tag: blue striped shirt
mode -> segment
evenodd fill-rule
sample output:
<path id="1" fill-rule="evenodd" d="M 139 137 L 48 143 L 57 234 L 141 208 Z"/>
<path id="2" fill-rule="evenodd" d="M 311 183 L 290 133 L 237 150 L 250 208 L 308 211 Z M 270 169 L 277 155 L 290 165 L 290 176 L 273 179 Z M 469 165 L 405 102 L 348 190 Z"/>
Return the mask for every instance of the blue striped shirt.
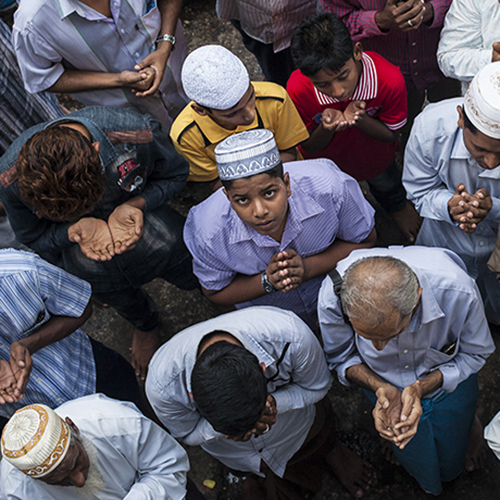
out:
<path id="1" fill-rule="evenodd" d="M 210 290 L 221 290 L 230 284 L 237 274 L 251 275 L 260 274 L 265 270 L 273 255 L 287 249 L 293 249 L 303 258 L 320 253 L 327 248 L 337 239 L 358 243 L 367 238 L 374 226 L 374 210 L 365 199 L 357 182 L 350 176 L 340 171 L 331 160 L 319 159 L 292 162 L 285 165 L 284 170 L 289 173 L 291 181 L 291 195 L 288 199 L 289 209 L 286 223 L 281 242 L 277 242 L 269 236 L 260 234 L 243 223 L 231 207 L 230 203 L 221 189 L 200 204 L 192 208 L 188 216 L 184 231 L 185 242 L 193 257 L 193 270 L 204 288 Z M 240 308 L 252 305 L 271 305 L 293 311 L 312 327 L 316 326 L 316 307 L 319 290 L 324 275 L 303 283 L 298 289 L 285 293 L 273 293 L 235 306 Z"/>
<path id="2" fill-rule="evenodd" d="M 28 336 L 54 315 L 77 317 L 82 315 L 90 299 L 91 289 L 88 283 L 44 261 L 35 254 L 13 250 L 0 250 L 0 359 L 10 360 L 10 344 Z M 54 408 L 67 401 L 95 392 L 96 377 L 93 353 L 89 338 L 82 330 L 78 329 L 69 336 L 40 350 L 32 356 L 33 366 L 24 399 L 16 403 L 0 405 L 0 415 L 8 418 L 18 409 L 28 404 L 37 403 L 45 404 Z"/>

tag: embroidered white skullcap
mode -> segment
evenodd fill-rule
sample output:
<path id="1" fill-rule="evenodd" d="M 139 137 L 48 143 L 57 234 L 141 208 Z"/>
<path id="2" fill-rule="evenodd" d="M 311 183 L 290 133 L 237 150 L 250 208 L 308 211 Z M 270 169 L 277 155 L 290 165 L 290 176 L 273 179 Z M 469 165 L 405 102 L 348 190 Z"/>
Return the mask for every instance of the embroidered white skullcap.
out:
<path id="1" fill-rule="evenodd" d="M 489 137 L 496 139 L 500 139 L 500 62 L 496 62 L 487 65 L 479 71 L 470 84 L 465 96 L 464 106 L 467 116 L 477 129 Z"/>
<path id="2" fill-rule="evenodd" d="M 15 412 L 6 425 L 2 433 L 1 448 L 3 458 L 25 474 L 34 478 L 40 478 L 52 472 L 61 462 L 65 457 L 71 441 L 71 430 L 67 423 L 46 405 L 34 404 L 25 407 Z"/>
<path id="3" fill-rule="evenodd" d="M 236 105 L 247 91 L 250 83 L 248 72 L 241 60 L 229 50 L 219 45 L 207 45 L 199 48 L 190 53 L 183 64 L 181 76 L 185 92 L 190 99 L 200 105 L 218 110 L 228 110 Z"/>
<path id="4" fill-rule="evenodd" d="M 220 179 L 228 181 L 263 173 L 274 168 L 282 161 L 272 132 L 266 129 L 254 129 L 230 136 L 215 147 L 215 157 Z"/>

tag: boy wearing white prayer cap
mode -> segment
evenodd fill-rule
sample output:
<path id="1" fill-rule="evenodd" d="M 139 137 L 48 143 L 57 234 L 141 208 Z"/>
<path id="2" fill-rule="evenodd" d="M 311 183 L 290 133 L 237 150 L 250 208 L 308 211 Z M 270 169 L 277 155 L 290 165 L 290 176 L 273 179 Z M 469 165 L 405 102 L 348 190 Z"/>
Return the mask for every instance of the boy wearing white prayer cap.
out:
<path id="1" fill-rule="evenodd" d="M 67 402 L 54 411 L 45 405 L 33 404 L 18 410 L 7 423 L 2 434 L 1 447 L 2 451 L 0 497 L 4 499 L 68 500 L 85 498 L 93 500 L 104 499 L 112 500 L 130 499 L 137 500 L 153 498 L 157 500 L 199 500 L 203 498 L 192 483 L 186 485 L 186 476 L 189 466 L 187 454 L 179 444 L 165 431 L 141 414 L 133 404 L 115 401 L 99 393 Z"/>
<path id="2" fill-rule="evenodd" d="M 241 60 L 229 50 L 219 45 L 207 45 L 197 49 L 188 56 L 182 68 L 182 80 L 184 89 L 191 101 L 179 115 L 172 125 L 170 136 L 176 149 L 190 164 L 189 181 L 204 182 L 212 182 L 213 187 L 220 187 L 220 183 L 215 182 L 218 177 L 214 150 L 217 145 L 228 136 L 247 130 L 262 128 L 273 131 L 283 161 L 291 161 L 297 159 L 296 146 L 307 139 L 309 135 L 293 103 L 285 90 L 278 85 L 270 82 L 250 82 L 248 72 Z"/>
<path id="3" fill-rule="evenodd" d="M 496 278 L 496 274 L 487 268 L 487 261 L 494 249 L 500 218 L 500 61 L 486 66 L 475 76 L 464 98 L 452 99 L 428 106 L 416 120 L 405 152 L 403 182 L 409 196 L 424 219 L 416 244 L 451 249 L 460 256 L 466 265 L 469 275 L 476 280 L 484 300 L 487 317 L 490 322 L 500 325 L 500 284 Z"/>
<path id="4" fill-rule="evenodd" d="M 338 168 L 330 159 L 317 159 L 291 162 L 283 165 L 272 132 L 265 130 L 250 130 L 229 137 L 219 144 L 215 150 L 218 172 L 224 188 L 214 193 L 205 201 L 190 210 L 184 230 L 184 240 L 193 257 L 193 270 L 209 300 L 220 306 L 242 308 L 252 305 L 271 305 L 293 311 L 313 329 L 317 329 L 317 297 L 323 277 L 354 249 L 371 247 L 375 244 L 374 211 L 364 197 L 357 182 Z"/>

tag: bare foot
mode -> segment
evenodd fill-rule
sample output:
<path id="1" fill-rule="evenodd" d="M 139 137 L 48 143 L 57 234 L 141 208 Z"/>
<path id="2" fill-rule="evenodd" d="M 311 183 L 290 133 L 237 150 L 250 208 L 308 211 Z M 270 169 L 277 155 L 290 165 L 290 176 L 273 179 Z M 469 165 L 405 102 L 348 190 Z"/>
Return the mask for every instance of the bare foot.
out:
<path id="1" fill-rule="evenodd" d="M 382 454 L 386 461 L 387 461 L 393 465 L 399 466 L 400 464 L 397 459 L 391 442 L 385 439 L 381 438 L 380 441 Z"/>
<path id="2" fill-rule="evenodd" d="M 145 380 L 148 368 L 148 365 L 153 355 L 160 345 L 160 331 L 158 326 L 151 330 L 146 332 L 136 329 L 133 336 L 131 352 L 131 362 L 137 376 L 141 377 L 142 380 Z"/>
<path id="3" fill-rule="evenodd" d="M 337 478 L 338 478 L 351 495 L 357 498 L 361 498 L 369 489 L 371 481 L 370 476 L 370 470 L 372 466 L 344 445 L 338 442 L 336 446 L 330 451 L 326 458 L 328 464 Z"/>
<path id="4" fill-rule="evenodd" d="M 476 414 L 469 437 L 469 443 L 464 463 L 464 467 L 467 472 L 471 472 L 482 467 L 485 461 L 488 448 L 483 436 L 483 427 L 479 419 Z"/>
<path id="5" fill-rule="evenodd" d="M 391 215 L 394 220 L 403 234 L 407 239 L 409 243 L 414 243 L 420 229 L 422 222 L 422 218 L 415 209 L 413 203 L 407 201 L 404 209 Z"/>

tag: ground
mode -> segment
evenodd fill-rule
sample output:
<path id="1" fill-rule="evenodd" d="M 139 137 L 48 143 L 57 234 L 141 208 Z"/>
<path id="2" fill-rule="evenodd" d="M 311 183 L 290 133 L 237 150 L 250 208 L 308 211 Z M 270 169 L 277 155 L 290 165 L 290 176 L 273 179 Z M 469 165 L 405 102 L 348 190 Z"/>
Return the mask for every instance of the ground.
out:
<path id="1" fill-rule="evenodd" d="M 373 426 L 370 406 L 359 388 L 345 388 L 336 381 L 329 394 L 334 407 L 341 440 L 373 464 L 373 485 L 367 498 L 371 500 L 414 500 L 428 498 L 415 481 L 401 468 L 387 463 L 381 453 L 379 440 Z M 208 43 L 216 43 L 228 47 L 243 59 L 249 70 L 252 79 L 263 79 L 260 69 L 254 57 L 245 50 L 236 31 L 230 24 L 219 20 L 215 14 L 215 0 L 185 0 L 182 19 L 190 50 Z M 166 341 L 182 329 L 214 316 L 218 313 L 199 292 L 185 292 L 158 280 L 148 285 L 147 289 L 154 298 L 160 311 L 163 340 Z M 191 461 L 191 476 L 208 500 L 237 500 L 239 496 L 239 483 L 231 483 L 228 477 L 228 471 L 199 448 L 187 448 Z M 498 490 L 500 471 L 500 463 L 490 452 L 484 469 L 471 473 L 463 472 L 458 479 L 446 486 L 440 498 L 444 500 L 489 500 L 500 498 Z M 129 358 L 129 348 L 132 336 L 132 327 L 109 309 L 94 308 L 94 314 L 84 327 L 86 332 Z M 494 352 L 479 375 L 481 392 L 479 403 L 479 416 L 485 425 L 500 409 L 500 365 L 498 354 Z M 377 215 L 377 228 L 380 245 L 401 244 L 402 238 L 392 221 L 379 209 Z M 346 500 L 350 497 L 333 475 L 325 474 L 321 491 L 314 500 Z M 198 187 L 189 184 L 172 204 L 185 215 L 190 207 L 204 198 L 207 193 Z M 216 485 L 212 488 L 202 485 L 205 480 L 212 480 Z M 498 345 L 499 333 L 494 333 Z"/>

